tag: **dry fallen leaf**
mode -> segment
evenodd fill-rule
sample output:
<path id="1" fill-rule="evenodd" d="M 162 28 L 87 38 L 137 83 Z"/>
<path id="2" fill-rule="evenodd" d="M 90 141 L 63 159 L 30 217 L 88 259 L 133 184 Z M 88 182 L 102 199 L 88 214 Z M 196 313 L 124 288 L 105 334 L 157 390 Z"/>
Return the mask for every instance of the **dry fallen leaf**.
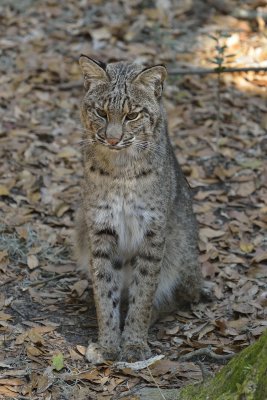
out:
<path id="1" fill-rule="evenodd" d="M 236 304 L 232 305 L 232 309 L 237 312 L 241 314 L 252 314 L 254 311 L 254 307 L 250 305 L 245 303 L 240 303 L 242 304 Z"/>
<path id="2" fill-rule="evenodd" d="M 88 286 L 88 280 L 81 280 L 77 282 L 72 286 L 72 294 L 75 296 L 81 297 L 87 288 Z"/>
<path id="3" fill-rule="evenodd" d="M 240 319 L 228 321 L 227 324 L 229 327 L 234 328 L 238 330 L 242 330 L 245 326 L 246 328 L 249 322 L 249 319 L 247 318 L 238 318 Z"/>
<path id="4" fill-rule="evenodd" d="M 205 242 L 207 242 L 209 239 L 216 238 L 223 236 L 225 233 L 225 232 L 221 230 L 217 230 L 210 228 L 201 228 L 199 231 L 199 233 L 200 239 L 204 241 Z"/>
<path id="5" fill-rule="evenodd" d="M 44 343 L 43 337 L 36 331 L 36 329 L 32 328 L 34 329 L 30 329 L 30 331 L 28 333 L 28 337 L 31 342 L 38 345 L 39 346 L 43 345 Z"/>
<path id="6" fill-rule="evenodd" d="M 9 191 L 9 190 L 6 186 L 2 185 L 0 185 L 0 196 L 8 196 L 10 192 Z"/>
<path id="7" fill-rule="evenodd" d="M 237 195 L 242 197 L 246 197 L 252 194 L 256 189 L 256 187 L 254 181 L 247 181 L 249 182 L 244 182 L 239 184 L 236 193 Z"/>
<path id="8" fill-rule="evenodd" d="M 259 248 L 256 252 L 255 256 L 253 257 L 252 262 L 260 263 L 261 262 L 267 260 L 267 251 L 260 249 Z"/>
<path id="9" fill-rule="evenodd" d="M 77 345 L 76 347 L 78 352 L 84 356 L 85 356 L 86 352 L 86 348 L 87 349 L 85 346 Z"/>
<path id="10" fill-rule="evenodd" d="M 0 311 L 0 321 L 5 321 L 9 320 L 13 318 L 11 315 L 7 314 L 2 311 Z"/>
<path id="11" fill-rule="evenodd" d="M 37 357 L 43 354 L 43 353 L 40 349 L 36 347 L 31 345 L 27 345 L 26 348 L 26 349 L 28 356 L 32 356 Z"/>
<path id="12" fill-rule="evenodd" d="M 22 379 L 18 378 L 0 378 L 0 385 L 3 385 L 18 386 L 22 385 L 26 382 Z"/>
<path id="13" fill-rule="evenodd" d="M 0 386 L 0 395 L 6 396 L 2 398 L 5 399 L 9 399 L 7 398 L 15 399 L 21 395 L 18 393 L 16 393 L 12 390 L 11 390 L 8 388 L 4 386 Z"/>
<path id="14" fill-rule="evenodd" d="M 178 333 L 180 329 L 179 325 L 177 325 L 172 328 L 166 329 L 165 332 L 167 335 L 174 335 Z"/>
<path id="15" fill-rule="evenodd" d="M 31 270 L 36 268 L 37 266 L 38 268 L 39 263 L 38 258 L 34 255 L 32 254 L 27 257 L 27 264 L 28 266 Z"/>
<path id="16" fill-rule="evenodd" d="M 245 253 L 251 253 L 254 249 L 254 245 L 251 243 L 244 242 L 240 242 L 240 247 L 241 251 L 243 251 Z"/>

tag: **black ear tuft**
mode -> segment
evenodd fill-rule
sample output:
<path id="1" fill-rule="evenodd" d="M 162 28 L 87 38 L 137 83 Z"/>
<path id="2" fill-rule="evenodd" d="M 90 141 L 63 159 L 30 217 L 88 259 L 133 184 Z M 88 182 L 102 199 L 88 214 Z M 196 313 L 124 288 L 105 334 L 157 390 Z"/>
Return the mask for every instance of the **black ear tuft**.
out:
<path id="1" fill-rule="evenodd" d="M 102 68 L 104 70 L 106 70 L 106 65 L 107 67 L 106 63 L 103 62 L 92 58 L 87 56 L 88 55 L 82 54 L 81 53 L 80 57 L 84 57 L 92 61 Z"/>
<path id="2" fill-rule="evenodd" d="M 103 69 L 106 70 L 106 64 L 104 62 L 96 60 L 92 60 L 95 62 Z"/>
<path id="3" fill-rule="evenodd" d="M 93 82 L 106 82 L 110 79 L 109 78 L 106 72 L 106 65 L 103 63 L 95 60 L 85 55 L 81 55 L 79 59 L 79 63 L 84 76 L 84 83 L 86 90 L 89 90 Z"/>

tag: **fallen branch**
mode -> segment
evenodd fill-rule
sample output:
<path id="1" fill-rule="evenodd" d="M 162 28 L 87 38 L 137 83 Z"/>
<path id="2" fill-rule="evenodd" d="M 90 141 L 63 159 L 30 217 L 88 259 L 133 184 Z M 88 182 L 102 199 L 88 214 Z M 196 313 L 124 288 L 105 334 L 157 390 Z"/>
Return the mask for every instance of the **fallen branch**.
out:
<path id="1" fill-rule="evenodd" d="M 252 10 L 240 9 L 237 8 L 230 14 L 234 17 L 238 19 L 251 20 L 258 19 L 256 18 L 261 18 L 266 21 L 267 19 L 267 12 L 262 8 L 260 8 L 256 10 Z"/>
<path id="2" fill-rule="evenodd" d="M 156 386 L 158 390 L 158 392 L 160 396 L 163 400 L 167 400 L 163 392 L 159 386 L 157 382 L 152 374 L 152 373 L 149 367 L 147 365 L 147 369 L 152 380 Z"/>
<path id="3" fill-rule="evenodd" d="M 203 383 L 207 381 L 212 375 L 213 377 L 213 374 L 209 371 L 208 370 L 204 365 L 202 362 L 198 361 L 194 363 L 197 365 L 198 365 L 201 371 L 202 377 L 202 381 Z"/>
<path id="4" fill-rule="evenodd" d="M 191 360 L 192 358 L 200 356 L 207 356 L 216 360 L 223 361 L 231 359 L 235 354 L 234 353 L 230 354 L 221 355 L 217 354 L 214 352 L 208 347 L 204 348 L 198 349 L 187 354 L 183 355 L 180 358 L 179 356 L 179 361 L 183 361 L 182 362 Z"/>
<path id="5" fill-rule="evenodd" d="M 0 287 L 15 281 L 15 280 L 14 276 L 13 278 L 10 278 L 5 281 L 0 283 Z"/>
<path id="6" fill-rule="evenodd" d="M 248 72 L 252 71 L 257 72 L 265 72 L 267 71 L 267 67 L 245 67 L 241 68 L 235 67 L 233 68 L 225 68 L 219 69 L 215 68 L 211 69 L 188 69 L 190 70 L 182 69 L 176 69 L 170 70 L 168 71 L 169 75 L 202 75 L 215 74 L 242 72 Z"/>
<path id="7" fill-rule="evenodd" d="M 211 69 L 172 69 L 168 70 L 168 75 L 199 75 L 201 76 L 211 74 L 217 74 L 241 72 L 251 72 L 249 71 L 258 72 L 267 72 L 267 67 L 246 67 L 242 68 L 235 67 L 237 68 L 225 68 L 219 69 L 215 68 Z M 77 81 L 63 82 L 58 84 L 48 85 L 50 84 L 42 85 L 38 84 L 34 86 L 36 89 L 47 90 L 45 91 L 52 90 L 50 91 L 60 90 L 64 91 L 65 90 L 70 90 L 78 88 L 81 88 L 83 85 L 82 79 Z"/>
<path id="8" fill-rule="evenodd" d="M 156 362 L 165 357 L 163 356 L 165 355 L 158 355 L 142 361 L 132 362 L 133 363 L 126 362 L 118 362 L 114 363 L 112 367 L 116 369 L 122 369 L 129 368 L 134 371 L 142 370 L 142 369 L 146 368 Z"/>
<path id="9" fill-rule="evenodd" d="M 62 279 L 67 277 L 66 276 L 74 275 L 73 274 L 72 272 L 66 272 L 66 273 L 58 275 L 52 277 L 39 280 L 34 281 L 28 284 L 30 285 L 27 286 L 34 287 L 40 285 L 44 285 L 49 282 Z"/>

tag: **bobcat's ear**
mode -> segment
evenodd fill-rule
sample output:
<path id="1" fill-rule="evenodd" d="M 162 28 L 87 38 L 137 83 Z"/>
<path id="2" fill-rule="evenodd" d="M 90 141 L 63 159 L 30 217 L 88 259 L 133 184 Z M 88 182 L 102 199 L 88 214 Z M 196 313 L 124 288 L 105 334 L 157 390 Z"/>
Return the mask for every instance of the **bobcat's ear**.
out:
<path id="1" fill-rule="evenodd" d="M 144 86 L 149 86 L 153 88 L 155 93 L 155 97 L 160 97 L 162 93 L 163 85 L 163 83 L 167 75 L 167 71 L 165 67 L 162 65 L 157 65 L 149 68 L 147 68 L 142 71 L 134 78 L 133 82 L 142 84 Z"/>
<path id="2" fill-rule="evenodd" d="M 92 81 L 98 80 L 103 81 L 107 81 L 108 77 L 106 71 L 106 64 L 103 63 L 90 58 L 84 55 L 81 55 L 79 59 L 79 63 L 83 73 L 84 77 L 84 85 L 87 90 L 88 90 Z"/>

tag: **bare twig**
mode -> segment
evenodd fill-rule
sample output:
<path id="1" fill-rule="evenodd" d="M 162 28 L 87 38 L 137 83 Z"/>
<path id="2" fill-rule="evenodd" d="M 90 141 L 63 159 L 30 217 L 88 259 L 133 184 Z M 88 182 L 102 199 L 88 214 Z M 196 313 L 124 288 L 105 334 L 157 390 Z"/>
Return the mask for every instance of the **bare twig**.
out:
<path id="1" fill-rule="evenodd" d="M 67 272 L 61 275 L 58 275 L 48 278 L 40 280 L 38 280 L 34 281 L 29 284 L 30 287 L 34 287 L 39 285 L 43 285 L 51 281 L 59 280 L 65 278 L 66 276 L 73 275 L 73 273 L 71 272 Z"/>
<path id="2" fill-rule="evenodd" d="M 168 71 L 169 75 L 200 75 L 217 74 L 218 72 L 218 68 L 208 69 L 199 69 L 195 68 L 197 69 L 187 69 L 189 70 L 183 69 L 172 69 Z M 246 72 L 254 71 L 255 72 L 262 72 L 267 71 L 267 67 L 244 67 L 242 68 L 234 67 L 232 68 L 222 68 L 219 72 L 223 74 L 224 73 Z"/>
<path id="3" fill-rule="evenodd" d="M 145 359 L 143 356 L 143 360 L 134 362 L 128 362 L 120 361 L 113 364 L 113 367 L 119 369 L 129 368 L 135 371 L 137 371 L 145 368 L 151 365 L 157 361 L 162 360 L 160 359 L 164 358 L 164 355 L 156 355 L 158 356 L 154 356 L 148 359 Z"/>
<path id="4" fill-rule="evenodd" d="M 232 358 L 235 354 L 234 353 L 230 354 L 221 355 L 217 354 L 210 349 L 212 348 L 207 347 L 205 348 L 198 349 L 187 354 L 183 355 L 180 358 L 179 356 L 179 361 L 188 361 L 193 358 L 197 356 L 207 356 L 216 360 L 221 361 L 227 360 Z"/>
<path id="5" fill-rule="evenodd" d="M 25 315 L 15 308 L 13 304 L 10 304 L 10 308 L 17 313 L 23 318 L 25 319 Z"/>
<path id="6" fill-rule="evenodd" d="M 216 146 L 218 146 L 219 141 L 220 137 L 221 123 L 221 76 L 220 72 L 218 72 L 217 77 L 217 120 L 216 139 Z"/>
<path id="7" fill-rule="evenodd" d="M 260 8 L 256 10 L 248 10 L 236 8 L 231 14 L 234 17 L 238 19 L 251 20 L 258 19 L 256 18 L 261 18 L 266 21 L 267 21 L 267 12 L 262 8 Z"/>
<path id="8" fill-rule="evenodd" d="M 46 91 L 51 90 L 51 91 L 60 90 L 69 90 L 78 88 L 82 88 L 83 84 L 82 79 L 77 81 L 67 82 L 63 82 L 58 84 L 50 85 L 49 84 L 43 85 L 35 85 L 34 87 L 38 89 L 45 89 Z M 218 72 L 217 68 L 211 69 L 201 69 L 195 68 L 197 69 L 172 69 L 168 70 L 169 75 L 200 75 L 217 74 Z M 227 73 L 244 72 L 248 72 L 252 71 L 257 72 L 267 72 L 267 67 L 242 67 L 240 68 L 225 68 L 220 71 L 220 73 Z"/>
<path id="9" fill-rule="evenodd" d="M 202 379 L 203 383 L 207 381 L 207 379 L 211 377 L 213 374 L 209 371 L 207 369 L 202 362 L 198 361 L 196 363 L 199 367 L 201 371 L 202 377 Z"/>
<path id="10" fill-rule="evenodd" d="M 15 281 L 15 278 L 10 278 L 5 281 L 0 283 L 0 287 L 12 282 Z"/>
<path id="11" fill-rule="evenodd" d="M 148 371 L 150 376 L 157 388 L 163 400 L 166 400 L 166 398 L 163 393 L 161 389 L 153 376 L 151 371 L 148 365 L 146 368 Z"/>

